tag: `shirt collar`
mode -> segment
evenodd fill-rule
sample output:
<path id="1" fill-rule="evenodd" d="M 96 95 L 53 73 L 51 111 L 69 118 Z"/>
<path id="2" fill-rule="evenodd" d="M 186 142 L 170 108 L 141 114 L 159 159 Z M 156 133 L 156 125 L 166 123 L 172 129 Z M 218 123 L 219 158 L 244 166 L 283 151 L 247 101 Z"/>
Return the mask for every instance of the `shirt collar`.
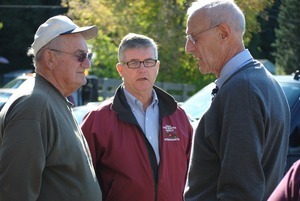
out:
<path id="1" fill-rule="evenodd" d="M 236 71 L 240 68 L 244 66 L 250 62 L 253 61 L 253 58 L 248 49 L 246 49 L 236 55 L 227 62 L 221 70 L 220 75 L 220 76 L 216 81 L 216 85 L 220 88 L 227 79 Z"/>
<path id="2" fill-rule="evenodd" d="M 134 107 L 136 105 L 142 105 L 140 101 L 134 96 L 128 92 L 128 89 L 127 91 L 124 84 L 122 87 L 124 91 L 124 93 L 129 105 L 131 106 L 129 107 Z M 152 89 L 152 97 L 153 97 L 151 105 L 154 107 L 158 104 L 158 98 L 156 93 L 154 89 Z"/>

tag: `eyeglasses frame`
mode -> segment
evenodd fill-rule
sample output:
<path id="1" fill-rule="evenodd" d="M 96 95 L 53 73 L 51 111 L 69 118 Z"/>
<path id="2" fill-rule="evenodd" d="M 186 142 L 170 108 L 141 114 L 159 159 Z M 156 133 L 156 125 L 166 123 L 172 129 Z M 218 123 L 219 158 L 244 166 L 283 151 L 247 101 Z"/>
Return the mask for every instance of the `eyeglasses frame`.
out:
<path id="1" fill-rule="evenodd" d="M 51 48 L 49 48 L 49 50 L 57 52 L 71 55 L 77 57 L 78 62 L 82 63 L 83 62 L 84 62 L 87 58 L 90 62 L 93 54 L 94 53 L 87 53 L 83 52 L 79 54 L 81 55 L 78 55 L 74 53 L 65 52 L 63 51 Z M 82 57 L 83 54 L 85 54 L 85 57 Z M 81 58 L 83 58 L 82 62 L 81 59 Z"/>
<path id="2" fill-rule="evenodd" d="M 195 45 L 197 41 L 196 37 L 197 39 L 197 35 L 198 36 L 203 33 L 215 28 L 219 26 L 220 24 L 213 26 L 209 28 L 199 32 L 196 34 L 188 34 L 186 37 L 186 39 L 191 41 L 193 45 L 194 44 Z"/>
<path id="3" fill-rule="evenodd" d="M 122 64 L 126 64 L 128 68 L 132 69 L 136 69 L 140 68 L 142 62 L 144 66 L 144 67 L 148 68 L 152 68 L 152 67 L 156 66 L 156 65 L 158 61 L 157 59 L 147 59 L 143 61 L 131 61 L 127 62 L 123 61 L 119 62 Z M 136 67 L 133 68 L 128 65 L 130 62 L 139 62 L 139 65 L 140 66 Z M 147 61 L 148 61 L 151 60 L 155 62 L 156 63 L 152 66 L 146 66 L 144 62 Z"/>

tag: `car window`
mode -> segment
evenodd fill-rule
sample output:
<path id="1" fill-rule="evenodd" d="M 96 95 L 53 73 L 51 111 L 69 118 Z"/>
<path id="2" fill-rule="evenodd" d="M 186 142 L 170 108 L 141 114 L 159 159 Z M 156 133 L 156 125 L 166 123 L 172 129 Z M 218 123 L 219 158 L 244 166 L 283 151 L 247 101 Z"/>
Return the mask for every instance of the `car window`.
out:
<path id="1" fill-rule="evenodd" d="M 194 119 L 199 120 L 209 107 L 211 103 L 212 97 L 211 93 L 213 88 L 215 87 L 215 83 L 212 82 L 199 91 L 184 102 L 183 102 L 181 106 L 185 111 L 188 115 L 189 115 Z"/>
<path id="2" fill-rule="evenodd" d="M 12 92 L 0 92 L 0 100 L 4 99 L 7 100 L 12 94 Z"/>
<path id="3" fill-rule="evenodd" d="M 0 91 L 0 111 L 4 105 L 9 98 L 12 94 L 13 92 Z"/>
<path id="4" fill-rule="evenodd" d="M 9 82 L 2 87 L 5 88 L 10 88 L 15 89 L 19 87 L 26 79 L 20 78 L 20 79 L 18 78 L 16 79 L 14 79 Z"/>

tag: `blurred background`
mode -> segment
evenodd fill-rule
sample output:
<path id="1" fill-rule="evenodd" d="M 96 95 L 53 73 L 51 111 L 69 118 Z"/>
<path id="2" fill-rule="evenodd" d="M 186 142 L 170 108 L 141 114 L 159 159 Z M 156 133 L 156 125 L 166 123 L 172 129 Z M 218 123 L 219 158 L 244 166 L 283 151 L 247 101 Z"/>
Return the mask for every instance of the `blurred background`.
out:
<path id="1" fill-rule="evenodd" d="M 160 73 L 156 81 L 163 82 L 182 83 L 194 85 L 196 89 L 200 89 L 216 78 L 212 75 L 204 76 L 200 74 L 194 58 L 190 55 L 186 54 L 184 50 L 185 45 L 186 11 L 192 1 L 186 0 L 101 0 L 1 0 L 0 7 L 0 87 L 6 82 L 7 75 L 13 76 L 21 72 L 33 72 L 32 60 L 26 54 L 28 48 L 33 41 L 34 34 L 40 24 L 52 16 L 59 14 L 66 15 L 75 21 L 80 26 L 95 24 L 99 29 L 99 34 L 97 38 L 89 41 L 90 49 L 94 54 L 92 67 L 87 74 L 94 75 L 100 78 L 113 78 L 120 79 L 114 66 L 117 62 L 117 49 L 122 37 L 128 33 L 133 32 L 147 35 L 153 38 L 159 44 L 159 59 L 161 63 Z M 246 33 L 244 37 L 245 44 L 255 58 L 260 60 L 273 69 L 273 74 L 290 74 L 299 68 L 300 59 L 299 54 L 300 43 L 298 38 L 300 30 L 299 26 L 300 22 L 299 0 L 235 0 L 242 9 L 246 17 Z"/>

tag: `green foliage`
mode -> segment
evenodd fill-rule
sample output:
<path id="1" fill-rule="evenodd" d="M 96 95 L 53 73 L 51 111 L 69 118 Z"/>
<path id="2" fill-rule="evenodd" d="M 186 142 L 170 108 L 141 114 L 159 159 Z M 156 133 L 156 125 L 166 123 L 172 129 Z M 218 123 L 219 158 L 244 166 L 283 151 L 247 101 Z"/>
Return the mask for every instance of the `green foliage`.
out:
<path id="1" fill-rule="evenodd" d="M 285 71 L 288 75 L 294 72 L 298 69 L 300 69 L 299 65 L 300 61 L 300 44 L 299 39 L 300 31 L 299 27 L 300 19 L 300 13 L 298 9 L 300 5 L 300 0 L 282 0 L 282 2 L 278 18 L 279 28 L 275 30 L 276 36 L 276 40 L 275 44 L 276 50 L 275 54 L 276 60 L 276 66 L 278 67 L 279 71 L 283 72 Z"/>
<path id="2" fill-rule="evenodd" d="M 260 24 L 260 31 L 255 33 L 254 34 L 248 47 L 250 50 L 251 48 L 251 53 L 254 58 L 261 59 L 267 59 L 273 63 L 275 63 L 275 59 L 273 54 L 272 54 L 275 50 L 274 46 L 271 44 L 275 42 L 275 30 L 278 26 L 277 18 L 279 10 L 280 2 L 280 0 L 276 0 L 272 6 L 268 6 L 265 10 L 261 11 L 258 16 L 257 19 Z"/>
<path id="3" fill-rule="evenodd" d="M 162 1 L 128 0 L 61 0 L 61 2 L 62 8 L 51 8 L 21 7 L 5 9 L 0 7 L 0 20 L 3 24 L 3 28 L 0 31 L 0 55 L 8 58 L 11 62 L 8 66 L 10 70 L 19 69 L 24 67 L 32 69 L 31 59 L 26 56 L 27 49 L 33 41 L 33 36 L 38 26 L 51 16 L 64 13 L 73 19 L 77 24 L 83 26 L 93 24 L 99 26 L 99 35 L 94 39 L 88 42 L 94 55 L 93 65 L 89 73 L 94 74 L 100 77 L 120 78 L 115 68 L 117 61 L 117 52 L 120 41 L 127 33 L 133 32 L 147 35 L 151 37 L 158 43 L 159 49 L 159 58 L 161 65 L 160 71 L 157 81 L 162 82 L 169 82 L 193 84 L 200 88 L 211 81 L 215 79 L 214 75 L 202 75 L 199 71 L 195 60 L 185 52 L 185 47 L 186 11 L 193 0 L 166 0 Z M 262 0 L 237 0 L 238 5 L 240 5 L 246 16 L 247 29 L 244 38 L 246 46 L 252 38 L 252 34 L 260 30 L 256 18 L 260 11 L 274 1 Z M 60 0 L 29 0 L 25 2 L 22 0 L 2 0 L 0 4 L 29 5 L 60 5 Z M 63 8 L 69 8 L 68 11 Z"/>
<path id="4" fill-rule="evenodd" d="M 153 38 L 158 44 L 159 48 L 160 72 L 157 81 L 193 84 L 200 88 L 215 79 L 213 75 L 209 76 L 200 74 L 198 67 L 194 59 L 185 52 L 185 47 L 186 11 L 192 0 L 174 0 L 156 1 L 126 0 L 88 0 L 84 1 L 80 0 L 64 0 L 63 5 L 68 4 L 70 8 L 68 14 L 71 17 L 80 25 L 96 24 L 99 28 L 99 36 L 91 42 L 92 46 L 92 50 L 96 55 L 90 74 L 94 74 L 103 77 L 120 78 L 115 68 L 117 62 L 117 53 L 119 41 L 128 33 L 133 32 L 147 35 Z M 256 20 L 256 15 L 273 1 L 261 0 L 239 0 L 237 2 L 242 8 L 246 16 L 247 30 L 244 39 L 245 44 L 248 44 L 251 39 L 251 34 L 259 29 L 259 25 Z"/>
<path id="5" fill-rule="evenodd" d="M 241 8 L 244 13 L 246 20 L 246 29 L 244 37 L 244 42 L 246 46 L 248 45 L 251 40 L 252 36 L 252 34 L 260 31 L 260 25 L 257 20 L 257 17 L 260 13 L 262 11 L 267 7 L 271 6 L 273 4 L 273 0 L 246 0 L 248 1 L 242 0 L 236 0 L 236 2 Z"/>

